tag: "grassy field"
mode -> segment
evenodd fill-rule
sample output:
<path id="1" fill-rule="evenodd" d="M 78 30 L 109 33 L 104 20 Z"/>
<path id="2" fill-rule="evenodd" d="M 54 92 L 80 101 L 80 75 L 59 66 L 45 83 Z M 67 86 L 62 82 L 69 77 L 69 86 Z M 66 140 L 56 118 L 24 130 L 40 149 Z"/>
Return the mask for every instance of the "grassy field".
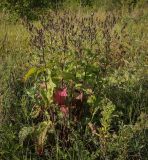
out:
<path id="1" fill-rule="evenodd" d="M 148 45 L 148 13 L 147 8 L 136 8 L 129 12 L 124 8 L 120 10 L 106 12 L 102 10 L 93 12 L 80 10 L 76 12 L 72 11 L 51 11 L 37 21 L 28 21 L 25 19 L 19 19 L 14 22 L 13 16 L 1 10 L 0 17 L 0 110 L 1 114 L 0 121 L 0 159 L 3 160 L 99 160 L 148 160 L 148 120 L 148 61 L 147 57 Z"/>

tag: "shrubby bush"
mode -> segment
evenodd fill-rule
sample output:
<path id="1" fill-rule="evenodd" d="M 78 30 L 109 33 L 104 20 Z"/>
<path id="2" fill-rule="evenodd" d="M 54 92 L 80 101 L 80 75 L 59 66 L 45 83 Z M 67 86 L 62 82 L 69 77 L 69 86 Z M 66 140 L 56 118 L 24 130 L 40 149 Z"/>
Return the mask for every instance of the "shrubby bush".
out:
<path id="1" fill-rule="evenodd" d="M 106 10 L 121 9 L 122 7 L 126 8 L 130 11 L 138 5 L 143 6 L 147 4 L 147 1 L 145 0 L 144 1 L 142 0 L 139 1 L 135 0 L 124 0 L 126 1 L 120 0 L 104 0 L 106 1 L 98 0 L 57 0 L 21 0 L 23 1 L 17 0 L 5 0 L 0 3 L 0 8 L 6 8 L 12 12 L 14 12 L 18 14 L 18 15 L 22 17 L 26 16 L 31 19 L 33 19 L 37 18 L 39 14 L 44 12 L 48 9 L 61 9 L 69 7 L 77 8 L 80 7 L 86 7 L 101 8 L 105 8 Z"/>

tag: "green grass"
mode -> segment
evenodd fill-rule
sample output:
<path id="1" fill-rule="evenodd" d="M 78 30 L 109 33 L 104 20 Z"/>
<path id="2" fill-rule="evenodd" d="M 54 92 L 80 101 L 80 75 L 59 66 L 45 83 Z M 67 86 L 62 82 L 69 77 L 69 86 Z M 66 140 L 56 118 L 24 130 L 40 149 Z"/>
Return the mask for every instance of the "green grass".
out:
<path id="1" fill-rule="evenodd" d="M 45 32 L 45 36 L 46 46 L 44 46 L 44 51 L 35 47 L 37 43 L 32 45 L 30 39 L 38 36 L 38 40 L 42 37 L 35 29 L 30 33 L 22 23 L 21 20 L 14 21 L 13 16 L 5 12 L 0 12 L 0 110 L 1 114 L 0 123 L 0 145 L 0 159 L 5 160 L 37 160 L 41 159 L 56 160 L 94 160 L 98 159 L 103 160 L 147 160 L 148 154 L 148 142 L 147 138 L 148 134 L 148 111 L 147 107 L 148 103 L 147 84 L 147 69 L 148 61 L 147 57 L 148 45 L 147 35 L 148 29 L 148 12 L 146 8 L 136 8 L 130 14 L 125 10 L 115 11 L 115 17 L 119 15 L 119 19 L 113 28 L 111 28 L 111 22 L 106 18 L 108 13 L 102 10 L 95 12 L 95 16 L 100 20 L 97 30 L 97 36 L 96 40 L 99 46 L 91 47 L 89 38 L 77 48 L 68 41 L 68 45 L 65 51 L 58 49 L 64 47 L 64 41 L 61 36 L 75 37 L 61 30 L 57 32 L 49 27 Z M 84 101 L 84 107 L 89 107 L 89 114 L 84 116 L 80 121 L 76 122 L 74 118 L 65 122 L 58 107 L 52 100 L 52 89 L 56 90 L 53 83 L 58 87 L 61 83 L 63 78 L 68 90 L 68 101 L 71 101 L 75 93 L 74 88 L 84 92 L 87 98 Z M 62 10 L 55 16 L 46 17 L 48 21 L 50 17 L 53 21 L 57 21 L 57 26 L 62 26 L 62 22 L 58 19 L 64 14 Z M 78 20 L 85 16 L 90 18 L 90 10 L 86 13 L 85 9 L 80 11 L 76 14 Z M 82 27 L 75 18 L 71 23 L 78 29 L 76 39 L 81 32 Z M 43 28 L 39 21 L 33 21 L 32 25 L 38 28 Z M 51 43 L 51 35 L 57 40 L 57 44 Z M 46 83 L 48 88 L 40 87 L 44 85 L 44 78 L 49 80 Z M 55 113 L 56 119 L 51 118 L 51 111 Z M 60 138 L 67 135 L 69 139 L 67 144 L 65 137 Z M 84 51 L 79 58 L 80 49 Z M 44 59 L 40 61 L 39 52 Z M 107 47 L 107 43 L 110 43 L 110 51 Z M 40 150 L 45 149 L 41 155 Z M 26 81 L 22 78 L 26 75 Z M 68 19 L 66 14 L 64 20 Z M 105 31 L 105 35 L 103 38 L 103 31 Z M 86 25 L 90 25 L 87 20 Z M 125 24 L 125 29 L 121 29 Z M 47 71 L 51 70 L 51 75 Z M 66 135 L 61 135 L 63 131 Z M 108 15 L 112 16 L 111 11 Z M 36 99 L 36 95 L 41 95 L 37 98 Z M 72 17 L 73 13 L 68 15 Z M 105 18 L 107 22 L 105 26 Z"/>

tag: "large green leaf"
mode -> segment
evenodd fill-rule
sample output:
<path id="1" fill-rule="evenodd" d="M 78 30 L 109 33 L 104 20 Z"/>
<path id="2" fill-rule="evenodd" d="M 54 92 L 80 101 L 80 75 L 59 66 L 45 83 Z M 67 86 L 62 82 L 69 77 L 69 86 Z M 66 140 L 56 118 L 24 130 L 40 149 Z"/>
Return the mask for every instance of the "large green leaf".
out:
<path id="1" fill-rule="evenodd" d="M 24 81 L 27 81 L 31 76 L 37 72 L 37 68 L 35 67 L 32 68 L 27 72 L 23 78 Z"/>
<path id="2" fill-rule="evenodd" d="M 20 130 L 19 135 L 19 141 L 22 146 L 24 141 L 26 139 L 28 135 L 31 135 L 34 131 L 34 127 L 24 127 Z"/>
<path id="3" fill-rule="evenodd" d="M 45 143 L 45 141 L 47 137 L 47 133 L 48 129 L 50 129 L 52 125 L 52 123 L 49 119 L 49 121 L 44 121 L 39 124 L 37 130 L 36 129 L 37 137 L 37 145 L 42 148 L 43 148 L 43 147 Z"/>

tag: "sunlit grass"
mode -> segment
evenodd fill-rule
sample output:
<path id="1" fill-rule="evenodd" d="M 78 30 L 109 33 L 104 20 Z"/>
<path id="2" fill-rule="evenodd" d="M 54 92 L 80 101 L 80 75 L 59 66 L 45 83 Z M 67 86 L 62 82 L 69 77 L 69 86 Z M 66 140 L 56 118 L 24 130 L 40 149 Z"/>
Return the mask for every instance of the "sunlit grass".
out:
<path id="1" fill-rule="evenodd" d="M 104 158 L 112 157 L 112 155 L 119 153 L 118 160 L 126 158 L 130 151 L 139 158 L 139 153 L 145 153 L 147 142 L 145 128 L 147 113 L 147 109 L 145 105 L 146 101 L 146 93 L 147 59 L 148 41 L 147 37 L 148 29 L 148 12 L 146 9 L 140 10 L 135 9 L 131 14 L 123 11 L 119 12 L 120 16 L 120 20 L 114 27 L 110 35 L 113 36 L 111 45 L 111 53 L 113 56 L 113 61 L 118 55 L 114 54 L 119 52 L 123 49 L 117 46 L 120 44 L 123 45 L 127 55 L 123 59 L 125 65 L 118 68 L 114 67 L 110 68 L 111 63 L 109 60 L 109 72 L 105 72 L 108 74 L 103 74 L 103 72 L 98 72 L 100 77 L 96 80 L 98 89 L 96 98 L 100 101 L 90 105 L 97 108 L 92 108 L 92 112 L 99 108 L 104 111 L 96 115 L 99 122 L 101 118 L 101 125 L 103 126 L 97 128 L 97 134 L 91 133 L 87 127 L 84 135 L 79 135 L 77 130 L 73 130 L 70 134 L 71 141 L 75 143 L 69 148 L 63 148 L 59 146 L 61 142 L 59 141 L 57 133 L 54 133 L 57 137 L 55 146 L 47 142 L 47 147 L 53 147 L 48 151 L 46 148 L 48 160 L 53 158 L 49 157 L 51 151 L 53 155 L 52 156 L 60 159 L 62 156 L 66 159 L 74 160 L 78 158 L 81 160 L 85 159 L 89 160 L 95 159 L 98 155 Z M 35 127 L 34 119 L 28 119 L 30 116 L 30 110 L 35 108 L 30 101 L 32 100 L 25 94 L 21 96 L 20 90 L 24 92 L 28 89 L 28 93 L 30 90 L 25 86 L 34 87 L 29 84 L 25 84 L 22 80 L 25 74 L 32 66 L 31 53 L 37 55 L 30 43 L 30 35 L 26 28 L 21 24 L 21 20 L 13 21 L 12 17 L 7 12 L 1 12 L 0 15 L 0 115 L 2 111 L 6 118 L 10 119 L 10 121 L 3 121 L 3 128 L 0 128 L 0 134 L 3 138 L 2 145 L 3 151 L 0 150 L 0 156 L 5 157 L 5 155 L 13 160 L 14 159 L 21 159 L 26 160 L 40 157 L 34 152 L 34 143 L 29 141 L 23 146 L 20 145 L 18 135 L 19 131 L 24 127 L 30 126 Z M 97 28 L 100 34 L 97 39 L 100 46 L 99 56 L 89 65 L 95 68 L 99 60 L 101 71 L 101 63 L 104 64 L 100 57 L 104 55 L 104 47 L 105 45 L 101 34 L 102 30 Z M 62 54 L 54 52 L 50 63 L 54 62 L 55 72 L 57 68 L 59 74 L 64 73 L 65 72 L 60 72 Z M 103 9 L 94 13 L 95 15 L 101 22 L 105 19 L 107 13 Z M 91 9 L 88 11 L 77 9 L 78 18 L 90 16 L 92 13 Z M 69 52 L 65 57 L 68 63 L 67 64 L 75 62 L 73 55 L 70 50 L 71 57 L 69 57 Z M 119 131 L 105 129 L 112 127 L 111 118 Z M 90 88 L 95 79 L 92 78 L 86 86 L 90 91 Z M 78 61 L 80 70 L 83 65 L 82 60 L 86 58 L 85 56 Z M 39 28 L 41 27 L 39 21 L 34 21 L 33 24 Z M 118 32 L 119 40 L 113 35 L 114 31 Z M 70 80 L 67 85 L 73 84 L 75 79 L 67 79 Z M 126 25 L 125 30 L 121 34 L 121 28 L 124 24 Z M 68 70 L 69 75 L 73 74 L 73 67 Z M 135 114 L 140 115 L 141 120 L 134 118 Z M 94 149 L 94 153 L 90 151 L 94 146 L 95 144 L 98 148 Z M 61 39 L 57 35 L 59 42 L 56 44 L 61 45 Z M 59 15 L 63 15 L 63 11 L 59 11 Z M 87 41 L 85 47 L 90 47 Z M 40 124 L 40 120 L 37 119 L 36 123 Z M 81 70 L 77 72 L 82 76 Z M 56 52 L 57 46 L 53 46 Z M 50 37 L 47 37 L 47 44 Z M 49 57 L 49 47 L 47 50 Z M 57 75 L 57 80 L 61 76 Z M 90 100 L 94 101 L 93 96 Z M 92 91 L 91 95 L 95 95 Z M 47 117 L 48 110 L 45 115 Z M 138 149 L 138 153 L 134 152 Z M 26 115 L 23 114 L 25 110 Z M 103 100 L 100 99 L 104 96 Z M 73 47 L 71 49 L 75 51 Z M 77 23 L 73 25 L 78 25 Z"/>

